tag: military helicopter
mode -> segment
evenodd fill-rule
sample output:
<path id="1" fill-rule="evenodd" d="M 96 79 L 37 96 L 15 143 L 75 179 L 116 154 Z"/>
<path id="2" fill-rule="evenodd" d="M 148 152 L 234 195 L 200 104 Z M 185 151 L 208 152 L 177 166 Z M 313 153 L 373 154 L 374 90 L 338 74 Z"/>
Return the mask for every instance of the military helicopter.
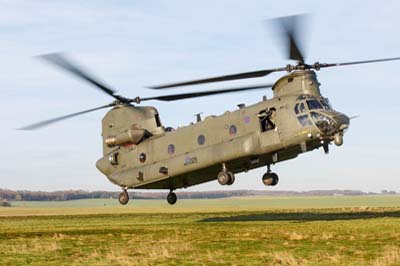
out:
<path id="1" fill-rule="evenodd" d="M 340 63 L 321 63 L 307 64 L 298 43 L 298 27 L 301 16 L 292 16 L 275 19 L 286 39 L 288 58 L 298 63 L 282 67 L 235 74 L 151 87 L 153 89 L 164 89 L 182 86 L 263 77 L 274 72 L 288 72 L 273 84 L 268 84 L 235 88 L 147 97 L 127 98 L 117 94 L 115 90 L 97 80 L 61 54 L 47 54 L 41 58 L 82 79 L 115 99 L 112 103 L 91 109 L 40 122 L 21 128 L 25 130 L 34 130 L 71 117 L 106 108 L 111 108 L 102 120 L 103 157 L 97 161 L 96 166 L 110 181 L 122 189 L 118 201 L 125 206 L 129 200 L 128 189 L 166 189 L 170 191 L 167 197 L 168 204 L 175 204 L 177 200 L 174 190 L 187 187 L 217 179 L 221 185 L 232 185 L 235 180 L 235 174 L 248 171 L 252 169 L 267 166 L 267 172 L 261 177 L 265 186 L 274 186 L 278 184 L 278 175 L 271 170 L 271 166 L 279 162 L 295 158 L 300 154 L 322 147 L 325 153 L 329 153 L 329 144 L 333 142 L 338 146 L 343 145 L 343 136 L 350 123 L 350 118 L 332 108 L 327 98 L 322 96 L 316 72 L 323 68 L 398 60 L 400 57 Z M 271 88 L 274 96 L 270 99 L 264 97 L 261 101 L 250 106 L 239 105 L 237 110 L 228 111 L 221 115 L 202 118 L 199 114 L 195 123 L 175 129 L 163 126 L 157 108 L 150 106 L 139 106 L 142 102 L 151 100 L 170 101 L 241 91 Z"/>

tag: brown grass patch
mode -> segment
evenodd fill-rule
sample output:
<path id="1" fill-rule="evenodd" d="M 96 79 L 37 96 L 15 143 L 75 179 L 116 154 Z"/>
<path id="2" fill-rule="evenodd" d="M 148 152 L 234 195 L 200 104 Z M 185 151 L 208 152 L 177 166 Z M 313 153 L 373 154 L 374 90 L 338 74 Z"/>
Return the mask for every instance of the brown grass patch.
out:
<path id="1" fill-rule="evenodd" d="M 374 265 L 375 266 L 396 266 L 400 265 L 400 247 L 396 246 L 386 246 L 383 251 L 381 256 L 376 259 Z"/>
<path id="2" fill-rule="evenodd" d="M 35 238 L 31 241 L 24 241 L 26 242 L 18 241 L 14 241 L 5 247 L 4 246 L 2 251 L 5 253 L 18 254 L 44 253 L 57 251 L 61 249 L 61 248 L 57 242 L 49 240 L 50 241 L 44 241 L 38 238 Z"/>
<path id="3" fill-rule="evenodd" d="M 300 233 L 294 232 L 290 232 L 292 233 L 288 233 L 288 239 L 291 240 L 303 240 L 308 238 L 308 236 L 306 235 L 304 235 Z"/>
<path id="4" fill-rule="evenodd" d="M 308 265 L 307 260 L 303 259 L 296 259 L 291 253 L 285 252 L 274 252 L 273 255 L 274 264 L 272 265 L 283 266 L 304 266 Z"/>

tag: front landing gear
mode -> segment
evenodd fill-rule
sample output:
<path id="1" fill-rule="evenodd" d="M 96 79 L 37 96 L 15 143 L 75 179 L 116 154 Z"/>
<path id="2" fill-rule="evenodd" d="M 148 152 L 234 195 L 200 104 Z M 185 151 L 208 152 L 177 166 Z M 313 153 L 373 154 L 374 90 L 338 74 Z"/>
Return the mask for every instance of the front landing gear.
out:
<path id="1" fill-rule="evenodd" d="M 234 183 L 235 179 L 235 178 L 234 174 L 230 171 L 228 171 L 225 165 L 226 164 L 223 164 L 223 168 L 221 172 L 219 172 L 217 176 L 217 181 L 218 179 L 219 184 L 224 185 L 231 185 Z"/>
<path id="2" fill-rule="evenodd" d="M 177 195 L 173 192 L 171 190 L 167 196 L 167 201 L 170 205 L 174 205 L 177 201 Z"/>
<path id="3" fill-rule="evenodd" d="M 274 186 L 278 184 L 279 180 L 279 179 L 278 175 L 270 170 L 270 166 L 268 164 L 268 172 L 263 175 L 262 180 L 264 184 L 264 185 L 269 186 Z"/>
<path id="4" fill-rule="evenodd" d="M 124 190 L 119 194 L 119 200 L 120 204 L 125 205 L 129 202 L 129 197 L 128 193 L 126 189 L 122 189 Z"/>

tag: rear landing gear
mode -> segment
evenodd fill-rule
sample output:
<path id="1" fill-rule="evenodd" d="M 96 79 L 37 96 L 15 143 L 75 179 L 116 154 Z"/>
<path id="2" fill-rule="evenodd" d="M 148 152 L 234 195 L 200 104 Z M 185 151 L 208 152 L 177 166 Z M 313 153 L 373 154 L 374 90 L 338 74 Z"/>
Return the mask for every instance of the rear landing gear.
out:
<path id="1" fill-rule="evenodd" d="M 279 179 L 278 175 L 270 170 L 270 166 L 268 164 L 268 172 L 263 175 L 262 180 L 264 184 L 264 185 L 269 186 L 274 186 L 278 184 L 279 180 Z"/>
<path id="2" fill-rule="evenodd" d="M 129 197 L 128 193 L 126 189 L 122 189 L 124 190 L 119 194 L 119 200 L 120 204 L 125 205 L 129 202 Z"/>
<path id="3" fill-rule="evenodd" d="M 227 170 L 227 169 L 224 163 L 223 166 L 223 168 L 221 172 L 219 172 L 217 176 L 217 181 L 218 179 L 219 184 L 224 185 L 231 185 L 233 184 L 235 180 L 235 176 L 234 176 L 233 172 Z"/>
<path id="4" fill-rule="evenodd" d="M 174 205 L 177 201 L 177 195 L 173 192 L 171 190 L 167 196 L 167 201 L 170 205 Z"/>

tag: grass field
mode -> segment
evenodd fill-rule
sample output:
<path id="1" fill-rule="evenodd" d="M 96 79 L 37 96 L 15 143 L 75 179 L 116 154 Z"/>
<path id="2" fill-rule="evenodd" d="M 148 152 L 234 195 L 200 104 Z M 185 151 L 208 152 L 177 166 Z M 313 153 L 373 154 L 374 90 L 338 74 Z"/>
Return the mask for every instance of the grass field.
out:
<path id="1" fill-rule="evenodd" d="M 181 200 L 174 206 L 169 206 L 165 201 L 155 200 L 134 200 L 127 206 L 119 206 L 115 200 L 88 200 L 57 202 L 13 202 L 14 208 L 0 208 L 0 265 L 205 265 L 400 265 L 400 196 L 356 196 L 350 197 L 338 196 L 334 197 L 263 197 L 235 198 L 211 200 Z"/>

